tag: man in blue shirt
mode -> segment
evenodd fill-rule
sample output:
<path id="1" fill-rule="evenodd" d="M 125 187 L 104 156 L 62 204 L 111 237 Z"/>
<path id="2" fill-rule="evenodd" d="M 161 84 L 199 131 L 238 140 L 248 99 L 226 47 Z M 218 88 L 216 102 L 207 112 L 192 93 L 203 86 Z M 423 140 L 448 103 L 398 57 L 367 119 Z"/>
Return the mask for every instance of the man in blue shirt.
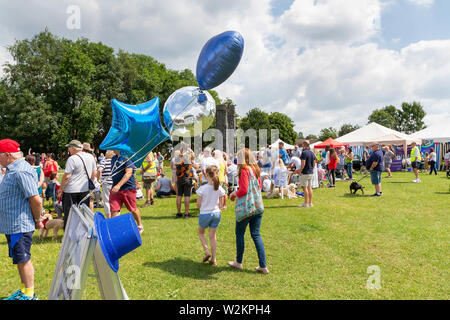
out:
<path id="1" fill-rule="evenodd" d="M 289 158 L 287 152 L 284 148 L 284 144 L 283 142 L 279 142 L 279 158 L 281 158 L 284 164 L 287 165 L 289 164 Z"/>
<path id="2" fill-rule="evenodd" d="M 380 144 L 376 143 L 372 145 L 372 152 L 369 158 L 366 162 L 366 168 L 370 171 L 372 184 L 375 186 L 375 192 L 372 196 L 382 196 L 381 185 L 381 174 L 383 170 L 383 153 L 381 149 L 380 150 L 379 145 Z"/>
<path id="3" fill-rule="evenodd" d="M 300 186 L 302 187 L 304 194 L 304 203 L 298 207 L 313 207 L 312 201 L 313 195 L 312 184 L 314 169 L 316 161 L 316 157 L 314 153 L 310 150 L 310 146 L 308 141 L 304 141 L 302 145 L 303 149 L 301 155 L 301 166 L 298 170 L 294 172 L 300 175 Z"/>
<path id="4" fill-rule="evenodd" d="M 0 165 L 6 168 L 6 173 L 0 185 L 0 233 L 5 234 L 9 249 L 9 255 L 13 260 L 13 264 L 17 265 L 22 284 L 22 288 L 13 293 L 7 300 L 37 300 L 34 290 L 34 269 L 31 259 L 31 251 L 32 237 L 34 230 L 44 228 L 40 218 L 42 207 L 42 202 L 38 192 L 37 186 L 38 182 L 36 171 L 22 158 L 23 154 L 18 143 L 9 139 L 4 139 L 0 141 Z"/>
<path id="5" fill-rule="evenodd" d="M 113 184 L 110 194 L 110 202 L 111 218 L 120 215 L 120 211 L 123 204 L 125 204 L 126 208 L 132 213 L 136 221 L 140 233 L 142 233 L 144 229 L 142 225 L 140 212 L 136 204 L 136 184 L 134 174 L 136 167 L 131 160 L 121 155 L 119 151 L 114 151 L 115 155 L 111 158 L 111 167 L 112 169 L 111 176 Z"/>

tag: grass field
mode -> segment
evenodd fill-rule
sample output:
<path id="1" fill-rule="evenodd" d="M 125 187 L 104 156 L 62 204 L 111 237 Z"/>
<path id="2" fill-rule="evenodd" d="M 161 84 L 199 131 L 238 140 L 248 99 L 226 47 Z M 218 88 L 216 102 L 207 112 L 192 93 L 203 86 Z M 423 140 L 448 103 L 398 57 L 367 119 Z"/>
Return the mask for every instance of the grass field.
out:
<path id="1" fill-rule="evenodd" d="M 257 274 L 253 268 L 258 265 L 256 250 L 247 230 L 243 272 L 229 268 L 226 262 L 235 258 L 234 204 L 230 201 L 218 228 L 218 267 L 200 263 L 203 253 L 197 234 L 198 210 L 195 206 L 196 195 L 191 198 L 191 212 L 195 217 L 188 219 L 175 219 L 176 207 L 174 198 L 156 200 L 155 205 L 141 210 L 144 227 L 143 245 L 121 259 L 119 274 L 130 299 L 231 299 L 235 300 L 246 299 L 258 300 L 271 299 L 450 299 L 450 266 L 449 251 L 450 229 L 450 182 L 441 171 L 438 176 L 421 174 L 422 184 L 412 183 L 413 173 L 395 173 L 392 179 L 383 179 L 383 197 L 369 197 L 374 191 L 369 179 L 362 180 L 366 195 L 349 195 L 349 182 L 337 181 L 335 189 L 320 188 L 314 190 L 314 208 L 297 208 L 303 199 L 264 199 L 265 209 L 261 231 L 266 251 L 269 275 Z M 39 240 L 36 231 L 32 248 L 32 259 L 35 269 L 35 288 L 39 299 L 47 299 L 60 247 L 60 241 Z M 6 297 L 19 288 L 20 282 L 17 270 L 8 257 L 7 243 L 4 237 L 0 239 L 0 297 Z M 369 266 L 379 266 L 382 288 L 369 290 L 367 284 Z M 85 299 L 101 299 L 92 269 L 84 295 Z"/>

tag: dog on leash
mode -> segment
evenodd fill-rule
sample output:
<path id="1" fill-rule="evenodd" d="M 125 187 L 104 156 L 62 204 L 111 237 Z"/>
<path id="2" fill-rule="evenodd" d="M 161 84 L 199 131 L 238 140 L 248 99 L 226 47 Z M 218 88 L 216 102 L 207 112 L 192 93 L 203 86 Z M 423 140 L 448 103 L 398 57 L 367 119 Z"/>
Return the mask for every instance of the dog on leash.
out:
<path id="1" fill-rule="evenodd" d="M 364 194 L 364 189 L 363 191 L 364 187 L 362 185 L 355 181 L 353 181 L 350 185 L 350 193 L 355 194 L 356 194 L 357 191 L 360 190 L 362 191 L 362 194 Z"/>
<path id="2" fill-rule="evenodd" d="M 50 229 L 53 229 L 53 240 L 56 240 L 57 238 L 58 231 L 64 227 L 64 223 L 63 219 L 53 219 L 52 215 L 48 213 L 42 216 L 42 221 L 44 225 L 44 228 L 40 230 L 39 240 L 40 238 L 41 240 L 47 236 Z"/>

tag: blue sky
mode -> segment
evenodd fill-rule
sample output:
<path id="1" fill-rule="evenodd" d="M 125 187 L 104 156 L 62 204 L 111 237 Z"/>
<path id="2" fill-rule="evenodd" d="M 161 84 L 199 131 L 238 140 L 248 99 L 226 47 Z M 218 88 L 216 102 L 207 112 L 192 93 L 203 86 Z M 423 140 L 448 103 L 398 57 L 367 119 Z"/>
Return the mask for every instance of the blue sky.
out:
<path id="1" fill-rule="evenodd" d="M 438 40 L 450 38 L 450 1 L 446 0 L 436 0 L 432 6 L 428 7 L 413 4 L 405 0 L 401 0 L 389 5 L 382 11 L 381 22 L 382 40 L 379 42 L 382 47 L 399 50 L 411 43 L 423 40 Z M 398 39 L 397 42 L 392 40 Z"/>
<path id="2" fill-rule="evenodd" d="M 437 40 L 450 38 L 450 0 L 437 0 L 430 6 L 419 5 L 406 0 L 381 0 L 386 5 L 381 14 L 381 36 L 373 39 L 376 42 L 383 48 L 399 50 L 411 43 L 423 40 Z M 271 0 L 271 14 L 276 17 L 281 16 L 292 4 L 295 0 Z"/>

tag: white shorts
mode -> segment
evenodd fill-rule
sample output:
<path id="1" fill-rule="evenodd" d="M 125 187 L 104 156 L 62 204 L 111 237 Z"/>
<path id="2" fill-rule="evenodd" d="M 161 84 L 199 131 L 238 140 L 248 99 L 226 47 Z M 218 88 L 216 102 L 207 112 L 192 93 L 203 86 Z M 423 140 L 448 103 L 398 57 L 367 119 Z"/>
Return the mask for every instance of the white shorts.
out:
<path id="1" fill-rule="evenodd" d="M 304 174 L 300 175 L 299 183 L 301 187 L 312 187 L 313 174 Z"/>

